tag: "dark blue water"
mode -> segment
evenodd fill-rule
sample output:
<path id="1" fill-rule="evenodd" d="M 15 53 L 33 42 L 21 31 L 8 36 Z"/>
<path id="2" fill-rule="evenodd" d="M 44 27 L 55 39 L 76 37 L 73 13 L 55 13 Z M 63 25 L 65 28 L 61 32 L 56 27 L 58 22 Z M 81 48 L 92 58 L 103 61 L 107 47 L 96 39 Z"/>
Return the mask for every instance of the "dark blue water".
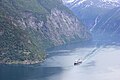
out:
<path id="1" fill-rule="evenodd" d="M 24 65 L 20 66 L 22 65 L 16 65 L 18 66 L 14 65 L 10 66 L 12 65 L 1 65 L 0 68 L 0 80 L 32 80 L 36 79 L 41 80 L 45 80 L 46 77 L 59 73 L 62 69 L 59 67 L 48 67 L 34 66 L 36 65 L 32 66 L 22 66 Z"/>

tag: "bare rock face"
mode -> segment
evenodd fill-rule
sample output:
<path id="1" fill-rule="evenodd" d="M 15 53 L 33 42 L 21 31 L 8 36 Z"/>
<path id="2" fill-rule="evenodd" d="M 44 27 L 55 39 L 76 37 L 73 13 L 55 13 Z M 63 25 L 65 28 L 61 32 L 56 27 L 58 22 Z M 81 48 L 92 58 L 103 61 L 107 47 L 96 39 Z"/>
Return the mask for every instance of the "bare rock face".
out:
<path id="1" fill-rule="evenodd" d="M 45 23 L 45 26 L 49 28 L 50 29 L 48 29 L 50 33 L 48 35 L 55 45 L 63 44 L 67 42 L 68 41 L 69 43 L 72 39 L 74 40 L 78 38 L 81 39 L 85 40 L 90 38 L 90 35 L 88 35 L 87 31 L 83 25 L 78 21 L 78 19 L 73 16 L 68 14 L 68 13 L 63 12 L 65 11 L 56 10 L 58 9 L 53 9 L 52 12 L 52 14 L 48 16 L 47 17 L 47 23 Z"/>
<path id="2" fill-rule="evenodd" d="M 83 25 L 80 22 L 76 17 L 63 11 L 61 11 L 57 9 L 53 9 L 51 12 L 51 14 L 47 15 L 46 20 L 47 21 L 42 21 L 37 19 L 37 18 L 32 15 L 28 17 L 22 22 L 19 22 L 21 23 L 19 24 L 24 26 L 24 28 L 29 28 L 29 27 L 33 29 L 37 32 L 39 32 L 41 36 L 45 39 L 49 39 L 55 46 L 59 45 L 64 44 L 71 41 L 73 38 L 73 40 L 78 39 L 85 40 L 89 40 L 90 36 L 90 35 Z"/>
<path id="3" fill-rule="evenodd" d="M 90 33 L 89 33 L 83 25 L 68 9 L 69 8 L 64 7 L 61 2 L 58 1 L 53 3 L 53 2 L 49 0 L 39 0 L 39 2 L 37 2 L 37 0 L 34 1 L 36 2 L 30 2 L 32 3 L 28 6 L 26 6 L 22 4 L 18 1 L 11 0 L 11 3 L 9 3 L 9 0 L 6 0 L 6 3 L 4 0 L 3 2 L 0 9 L 1 9 L 0 20 L 1 18 L 0 25 L 1 28 L 0 33 L 1 38 L 0 41 L 0 60 L 1 62 L 0 63 L 25 63 L 23 64 L 35 63 L 41 61 L 42 61 L 45 56 L 45 49 L 52 47 L 77 41 L 85 41 L 90 39 L 91 37 Z M 30 1 L 24 1 L 24 3 L 28 3 Z M 3 5 L 5 4 L 9 5 L 7 6 Z M 52 4 L 52 8 L 51 6 L 48 6 Z M 48 5 L 45 5 L 46 2 Z M 47 2 L 49 1 L 49 5 Z"/>

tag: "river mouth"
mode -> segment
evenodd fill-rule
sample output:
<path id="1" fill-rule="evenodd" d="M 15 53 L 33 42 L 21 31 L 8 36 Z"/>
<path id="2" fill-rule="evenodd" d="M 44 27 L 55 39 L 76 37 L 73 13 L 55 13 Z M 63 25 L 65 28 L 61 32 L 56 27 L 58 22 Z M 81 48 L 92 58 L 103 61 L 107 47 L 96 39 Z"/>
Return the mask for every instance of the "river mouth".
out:
<path id="1" fill-rule="evenodd" d="M 83 47 L 79 47 L 81 46 L 76 47 L 75 45 L 67 46 L 69 47 L 65 46 L 61 47 L 48 52 L 49 55 L 48 56 L 46 60 L 42 64 L 30 65 L 0 65 L 0 80 L 81 80 L 118 80 L 120 79 L 119 74 L 120 76 L 120 68 L 119 70 L 120 64 L 120 46 L 112 45 L 105 46 L 96 51 L 96 52 L 87 58 L 82 64 L 75 66 L 74 67 L 74 62 L 76 59 L 83 58 L 92 51 L 94 50 L 95 46 Z"/>

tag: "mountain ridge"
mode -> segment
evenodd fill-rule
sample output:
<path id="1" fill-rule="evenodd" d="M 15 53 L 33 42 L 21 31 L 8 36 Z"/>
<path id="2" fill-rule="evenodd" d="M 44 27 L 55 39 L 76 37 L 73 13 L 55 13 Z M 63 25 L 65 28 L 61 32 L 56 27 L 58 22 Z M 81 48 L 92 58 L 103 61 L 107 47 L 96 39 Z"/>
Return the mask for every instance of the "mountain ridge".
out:
<path id="1" fill-rule="evenodd" d="M 109 8 L 111 6 L 114 7 L 119 7 L 120 5 L 119 1 L 115 0 L 117 1 L 107 0 L 74 0 L 70 2 L 68 1 L 67 3 L 67 0 L 65 1 L 63 0 L 63 3 L 69 7 L 72 8 L 76 7 L 80 5 L 85 5 L 87 2 L 87 7 L 91 6 L 92 5 L 96 5 L 98 7 L 103 7 Z M 99 5 L 99 3 L 100 3 L 100 4 Z M 109 7 L 108 7 L 108 6 L 109 6 Z"/>
<path id="2" fill-rule="evenodd" d="M 91 35 L 84 26 L 73 14 L 73 13 L 58 0 L 24 0 L 1 0 L 0 3 L 0 38 L 0 63 L 15 64 L 19 64 L 17 63 L 24 64 L 31 64 L 41 62 L 45 57 L 46 56 L 45 51 L 48 48 L 77 41 L 85 41 L 90 39 L 91 37 Z"/>
<path id="3" fill-rule="evenodd" d="M 97 40 L 98 41 L 105 42 L 103 41 L 109 42 L 109 41 L 113 42 L 111 41 L 119 42 L 119 39 L 118 39 L 120 31 L 119 27 L 120 23 L 119 25 L 120 18 L 119 20 L 120 14 L 119 16 L 120 1 L 118 0 L 74 0 L 73 2 L 67 3 L 65 5 L 72 10 L 77 17 L 81 19 L 82 22 L 86 25 L 93 35 L 93 39 Z"/>

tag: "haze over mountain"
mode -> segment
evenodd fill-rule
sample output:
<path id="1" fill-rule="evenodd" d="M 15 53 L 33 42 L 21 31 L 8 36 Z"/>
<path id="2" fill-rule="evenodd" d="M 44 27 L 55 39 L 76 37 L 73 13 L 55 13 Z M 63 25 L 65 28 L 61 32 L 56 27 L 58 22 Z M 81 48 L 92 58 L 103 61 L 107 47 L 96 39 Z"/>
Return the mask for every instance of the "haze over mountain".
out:
<path id="1" fill-rule="evenodd" d="M 88 28 L 92 33 L 94 36 L 94 38 L 97 38 L 102 40 L 105 39 L 110 40 L 114 39 L 115 40 L 120 40 L 118 39 L 120 35 L 119 36 L 120 31 L 119 26 L 120 26 L 119 21 L 120 23 L 120 13 L 119 9 L 120 5 L 120 0 L 66 0 L 64 1 L 63 1 L 65 5 L 73 11 L 76 15 Z"/>
<path id="2" fill-rule="evenodd" d="M 120 23 L 120 0 L 0 0 L 0 80 L 120 80 Z"/>

